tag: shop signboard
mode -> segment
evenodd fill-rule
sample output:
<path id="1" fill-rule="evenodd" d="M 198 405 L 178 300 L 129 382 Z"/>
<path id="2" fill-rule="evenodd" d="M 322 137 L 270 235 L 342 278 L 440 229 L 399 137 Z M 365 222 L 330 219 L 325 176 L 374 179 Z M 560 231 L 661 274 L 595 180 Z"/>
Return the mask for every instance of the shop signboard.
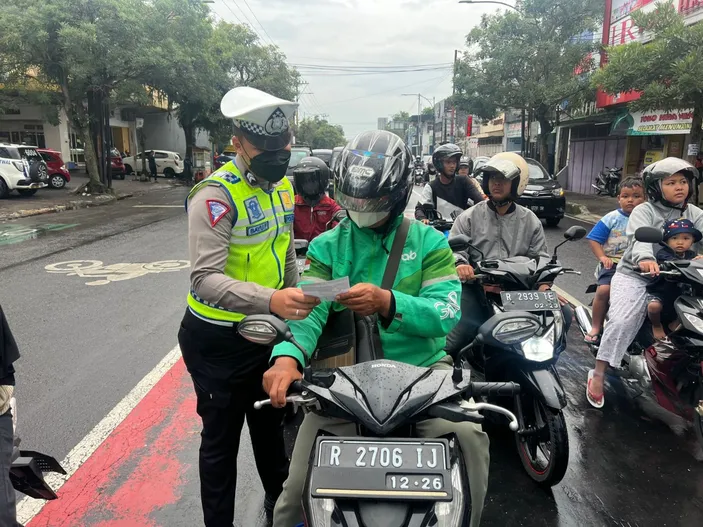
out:
<path id="1" fill-rule="evenodd" d="M 628 135 L 665 135 L 686 134 L 690 133 L 693 115 L 693 110 L 680 110 L 678 111 L 669 111 L 631 112 L 632 119 L 633 123 Z"/>
<path id="2" fill-rule="evenodd" d="M 505 135 L 509 138 L 518 138 L 522 136 L 522 132 L 521 127 L 522 123 L 519 122 L 508 123 Z"/>

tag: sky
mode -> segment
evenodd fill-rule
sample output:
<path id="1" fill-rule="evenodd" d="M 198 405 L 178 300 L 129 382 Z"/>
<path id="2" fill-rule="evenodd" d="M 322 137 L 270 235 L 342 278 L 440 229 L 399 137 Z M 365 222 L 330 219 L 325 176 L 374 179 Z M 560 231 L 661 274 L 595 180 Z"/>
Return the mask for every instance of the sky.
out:
<path id="1" fill-rule="evenodd" d="M 233 23 L 249 23 L 265 42 L 277 45 L 287 57 L 289 63 L 299 68 L 306 83 L 300 98 L 301 117 L 324 116 L 332 123 L 342 125 L 348 138 L 362 131 L 376 128 L 378 117 L 389 117 L 399 111 L 417 114 L 417 92 L 428 99 L 438 101 L 452 94 L 451 78 L 454 50 L 464 50 L 466 33 L 480 22 L 482 14 L 499 10 L 500 6 L 459 4 L 457 0 L 217 0 L 208 7 L 220 18 Z M 330 66 L 347 68 L 347 71 L 329 71 Z M 404 69 L 420 69 L 424 71 L 398 72 Z M 423 99 L 421 107 L 432 106 Z M 374 74 L 364 74 L 370 67 Z"/>

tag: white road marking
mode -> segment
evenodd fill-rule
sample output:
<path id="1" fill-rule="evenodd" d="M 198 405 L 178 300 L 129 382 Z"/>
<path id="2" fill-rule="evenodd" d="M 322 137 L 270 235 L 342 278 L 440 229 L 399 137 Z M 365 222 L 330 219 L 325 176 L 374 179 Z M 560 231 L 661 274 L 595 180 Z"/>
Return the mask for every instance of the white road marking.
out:
<path id="1" fill-rule="evenodd" d="M 133 208 L 184 208 L 184 204 L 179 204 L 181 205 L 133 205 Z"/>
<path id="2" fill-rule="evenodd" d="M 130 413 L 138 404 L 181 357 L 180 347 L 176 345 L 161 361 L 75 446 L 61 463 L 67 474 L 63 475 L 52 473 L 46 474 L 45 481 L 55 492 L 64 484 L 97 449 L 102 443 Z M 20 523 L 26 524 L 40 512 L 46 501 L 25 497 L 17 504 L 17 518 Z"/>
<path id="3" fill-rule="evenodd" d="M 582 217 L 575 216 L 567 214 L 564 216 L 570 219 L 589 224 L 596 225 L 600 219 L 601 218 L 594 215 L 591 215 L 591 218 L 585 219 Z"/>

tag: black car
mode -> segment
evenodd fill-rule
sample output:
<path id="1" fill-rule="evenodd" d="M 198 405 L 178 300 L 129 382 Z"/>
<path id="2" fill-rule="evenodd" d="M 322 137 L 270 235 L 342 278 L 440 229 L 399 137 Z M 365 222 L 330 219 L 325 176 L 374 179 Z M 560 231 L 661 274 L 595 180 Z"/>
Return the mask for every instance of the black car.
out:
<path id="1" fill-rule="evenodd" d="M 529 170 L 529 178 L 528 183 L 518 203 L 533 211 L 539 219 L 545 219 L 547 226 L 556 227 L 565 214 L 565 199 L 564 190 L 555 178 L 549 174 L 545 168 L 537 161 L 530 158 L 526 158 Z"/>
<path id="2" fill-rule="evenodd" d="M 518 203 L 533 211 L 541 219 L 545 219 L 547 226 L 556 227 L 565 214 L 565 199 L 564 190 L 555 178 L 549 174 L 539 162 L 531 158 L 525 158 L 528 165 L 529 173 L 528 183 Z M 483 161 L 480 157 L 475 159 L 474 174 L 478 168 L 486 163 L 487 159 Z M 476 178 L 480 181 L 482 176 L 477 173 Z"/>
<path id="3" fill-rule="evenodd" d="M 331 165 L 331 163 L 333 152 L 331 149 L 313 149 L 313 156 L 322 159 L 327 165 L 329 168 Z"/>

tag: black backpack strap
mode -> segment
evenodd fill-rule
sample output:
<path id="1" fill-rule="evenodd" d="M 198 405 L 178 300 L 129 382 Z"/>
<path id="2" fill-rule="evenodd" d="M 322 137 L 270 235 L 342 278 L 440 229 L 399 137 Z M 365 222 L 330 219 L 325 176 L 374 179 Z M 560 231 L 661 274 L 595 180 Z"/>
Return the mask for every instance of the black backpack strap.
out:
<path id="1" fill-rule="evenodd" d="M 392 289 L 398 269 L 407 236 L 411 222 L 407 217 L 403 217 L 401 224 L 397 229 L 387 262 L 381 285 L 381 288 L 389 290 Z"/>

